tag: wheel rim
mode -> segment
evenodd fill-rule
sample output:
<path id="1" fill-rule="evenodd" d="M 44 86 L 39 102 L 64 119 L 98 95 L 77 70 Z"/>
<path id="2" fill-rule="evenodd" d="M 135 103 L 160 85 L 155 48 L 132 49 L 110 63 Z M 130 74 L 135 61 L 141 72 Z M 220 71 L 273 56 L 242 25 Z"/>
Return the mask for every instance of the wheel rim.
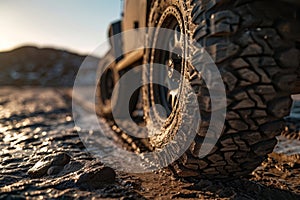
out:
<path id="1" fill-rule="evenodd" d="M 150 85 L 150 90 L 152 90 L 152 98 L 153 100 L 149 103 L 153 102 L 162 106 L 166 112 L 165 116 L 159 115 L 162 117 L 170 117 L 172 113 L 176 111 L 178 104 L 180 92 L 181 82 L 180 77 L 178 77 L 178 74 L 183 74 L 183 64 L 184 60 L 182 59 L 184 51 L 184 43 L 182 38 L 183 32 L 184 34 L 183 22 L 178 11 L 172 7 L 166 10 L 164 14 L 162 15 L 158 24 L 158 28 L 164 28 L 174 30 L 166 33 L 169 35 L 160 35 L 159 30 L 154 39 L 153 46 L 154 46 L 151 52 L 150 61 L 151 66 L 155 63 L 157 63 L 168 66 L 168 70 L 167 74 L 160 71 L 155 72 L 154 68 L 150 76 L 160 78 L 159 82 L 163 82 L 167 87 L 160 85 L 156 85 L 154 84 Z M 156 43 L 161 43 L 170 51 L 159 50 L 161 49 L 155 49 Z M 177 82 L 176 86 L 174 88 L 174 82 Z M 154 107 L 156 105 L 149 105 Z M 176 52 L 178 53 L 171 53 Z"/>

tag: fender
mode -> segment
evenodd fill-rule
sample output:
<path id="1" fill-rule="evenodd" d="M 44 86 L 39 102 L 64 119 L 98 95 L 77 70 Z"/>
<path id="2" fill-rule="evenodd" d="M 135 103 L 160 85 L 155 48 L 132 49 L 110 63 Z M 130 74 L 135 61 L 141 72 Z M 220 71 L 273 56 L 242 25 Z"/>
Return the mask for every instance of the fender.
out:
<path id="1" fill-rule="evenodd" d="M 135 62 L 142 59 L 143 55 L 143 50 L 129 51 L 132 49 L 136 49 L 138 43 L 142 50 L 144 38 L 145 33 L 141 33 L 138 29 L 141 28 L 146 27 L 146 21 L 147 13 L 148 9 L 151 4 L 152 0 L 125 0 L 124 3 L 122 16 L 122 20 L 112 23 L 109 28 L 108 35 L 109 38 L 114 35 L 131 30 L 137 29 L 135 32 L 131 31 L 130 34 L 122 34 L 121 37 L 114 37 L 110 42 L 112 50 L 111 52 L 115 58 L 116 64 L 116 68 L 118 71 L 123 69 Z M 122 55 L 121 57 L 117 55 Z"/>
<path id="2" fill-rule="evenodd" d="M 141 28 L 146 27 L 146 22 L 147 4 L 147 0 L 126 0 L 124 3 L 124 13 L 122 23 L 122 30 L 124 31 Z M 133 44 L 144 40 L 144 34 L 139 34 L 139 33 L 138 29 L 134 34 L 129 34 L 131 35 L 125 34 L 125 37 L 127 38 L 123 38 L 123 48 L 124 52 L 128 52 L 128 50 L 133 49 L 136 45 Z"/>

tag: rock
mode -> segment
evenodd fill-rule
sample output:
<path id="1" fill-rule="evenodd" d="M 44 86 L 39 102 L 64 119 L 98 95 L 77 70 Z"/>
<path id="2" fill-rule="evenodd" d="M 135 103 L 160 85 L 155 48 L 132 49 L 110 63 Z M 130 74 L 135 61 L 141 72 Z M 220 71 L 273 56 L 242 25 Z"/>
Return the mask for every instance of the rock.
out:
<path id="1" fill-rule="evenodd" d="M 70 156 L 66 153 L 59 153 L 54 156 L 53 157 L 52 161 L 52 165 L 63 166 L 67 164 L 67 162 L 68 164 L 70 160 Z"/>
<path id="2" fill-rule="evenodd" d="M 100 188 L 106 185 L 106 184 L 110 184 L 115 182 L 116 173 L 115 173 L 114 169 L 113 169 L 109 167 L 99 167 L 92 169 L 80 175 L 76 182 L 77 185 L 82 188 L 87 189 L 95 189 Z"/>
<path id="3" fill-rule="evenodd" d="M 57 174 L 57 166 L 61 167 L 61 168 L 68 163 L 69 163 L 70 159 L 70 156 L 66 153 L 62 152 L 64 153 L 58 153 L 51 155 L 49 155 L 45 157 L 39 161 L 31 168 L 27 172 L 30 177 L 34 178 L 38 178 L 46 174 L 47 173 L 52 175 L 53 174 Z M 55 168 L 50 169 L 50 167 L 54 167 Z M 53 166 L 56 166 L 56 169 L 55 167 Z"/>
<path id="4" fill-rule="evenodd" d="M 81 162 L 77 161 L 71 161 L 71 162 L 65 165 L 64 168 L 64 174 L 71 173 L 79 170 L 85 165 Z"/>
<path id="5" fill-rule="evenodd" d="M 47 170 L 47 174 L 50 175 L 54 175 L 58 174 L 63 170 L 63 166 L 52 166 Z"/>
<path id="6" fill-rule="evenodd" d="M 47 161 L 41 160 L 37 162 L 33 167 L 29 169 L 27 173 L 28 173 L 28 175 L 32 178 L 38 178 L 44 175 L 50 167 L 51 165 L 51 161 Z"/>

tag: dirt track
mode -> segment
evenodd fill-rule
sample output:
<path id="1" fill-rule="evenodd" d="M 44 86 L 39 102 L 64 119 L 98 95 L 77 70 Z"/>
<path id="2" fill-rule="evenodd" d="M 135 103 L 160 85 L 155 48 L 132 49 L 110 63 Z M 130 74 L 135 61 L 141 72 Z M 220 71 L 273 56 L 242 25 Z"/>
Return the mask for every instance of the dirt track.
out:
<path id="1" fill-rule="evenodd" d="M 41 197 L 47 198 L 82 199 L 88 197 L 120 199 L 168 199 L 172 198 L 187 199 L 199 198 L 208 199 L 300 199 L 300 156 L 272 153 L 267 160 L 248 177 L 238 180 L 225 182 L 193 179 L 185 180 L 174 177 L 168 169 L 153 173 L 143 174 L 127 174 L 116 170 L 116 178 L 113 170 L 104 167 L 102 163 L 87 152 L 78 135 L 78 130 L 74 128 L 70 99 L 67 96 L 71 89 L 35 88 L 20 88 L 2 87 L 0 91 L 0 170 L 0 199 L 37 199 Z M 275 151 L 283 153 L 289 140 L 281 137 L 281 142 Z M 41 160 L 44 166 L 31 173 L 27 171 Z"/>

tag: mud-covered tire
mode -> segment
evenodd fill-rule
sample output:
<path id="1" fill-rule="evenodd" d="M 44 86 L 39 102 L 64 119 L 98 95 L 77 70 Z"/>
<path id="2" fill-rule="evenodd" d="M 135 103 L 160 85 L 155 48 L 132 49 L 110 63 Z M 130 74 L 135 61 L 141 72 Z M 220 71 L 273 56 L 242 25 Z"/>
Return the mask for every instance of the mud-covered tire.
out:
<path id="1" fill-rule="evenodd" d="M 139 96 L 139 90 L 135 91 L 132 95 L 129 102 L 125 102 L 122 97 L 128 92 L 127 85 L 123 85 L 117 84 L 120 79 L 125 72 L 126 74 L 126 69 L 123 71 L 116 71 L 116 60 L 110 51 L 102 59 L 98 66 L 96 87 L 95 98 L 95 108 L 97 115 L 105 118 L 109 120 L 115 120 L 112 112 L 114 108 L 114 113 L 118 115 L 118 111 L 123 112 L 124 107 L 128 107 L 129 113 L 132 114 L 136 108 Z M 114 97 L 115 102 L 113 104 L 112 95 L 112 91 L 118 96 Z M 135 72 L 137 76 L 140 74 L 136 69 L 133 73 Z M 127 70 L 131 69 L 129 66 Z"/>
<path id="2" fill-rule="evenodd" d="M 168 7 L 173 6 L 180 12 L 185 22 L 186 34 L 192 39 L 196 40 L 211 56 L 218 67 L 226 87 L 227 103 L 227 111 L 224 130 L 213 150 L 201 160 L 196 156 L 204 139 L 203 131 L 207 130 L 208 118 L 202 115 L 210 113 L 209 96 L 206 88 L 197 80 L 190 80 L 194 90 L 199 96 L 199 102 L 202 119 L 201 127 L 188 151 L 172 166 L 176 174 L 183 177 L 198 176 L 213 178 L 233 178 L 249 174 L 260 164 L 273 149 L 277 142 L 275 136 L 281 133 L 284 123 L 283 119 L 289 112 L 292 101 L 290 95 L 297 77 L 295 72 L 299 66 L 299 51 L 294 40 L 289 37 L 290 27 L 295 20 L 295 15 L 297 8 L 278 1 L 220 0 L 214 0 L 202 1 L 198 0 L 184 1 L 161 0 L 153 2 L 149 15 L 148 26 L 156 27 L 161 15 Z M 153 103 L 149 95 L 149 87 L 144 87 L 143 97 L 145 104 L 144 113 L 149 112 L 149 104 Z M 192 63 L 197 63 L 200 49 L 194 49 L 192 53 Z M 150 60 L 145 55 L 146 61 Z"/>
<path id="3" fill-rule="evenodd" d="M 118 79 L 119 78 L 113 70 L 113 68 L 115 65 L 114 58 L 109 51 L 104 57 L 99 64 L 97 74 L 96 90 L 95 99 L 95 104 L 96 102 L 95 108 L 97 115 L 111 119 L 112 117 L 111 95 L 115 85 L 115 83 Z"/>

